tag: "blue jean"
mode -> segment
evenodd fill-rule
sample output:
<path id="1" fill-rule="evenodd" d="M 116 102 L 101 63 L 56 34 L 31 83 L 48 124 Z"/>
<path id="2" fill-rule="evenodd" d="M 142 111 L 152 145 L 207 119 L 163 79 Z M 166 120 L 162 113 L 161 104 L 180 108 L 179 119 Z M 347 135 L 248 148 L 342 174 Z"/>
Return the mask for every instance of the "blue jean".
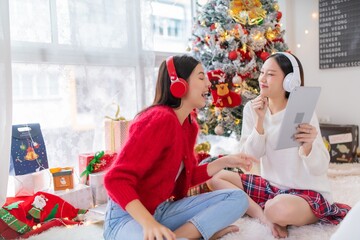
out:
<path id="1" fill-rule="evenodd" d="M 246 194 L 241 190 L 229 189 L 225 189 L 202 194 L 195 196 L 184 198 L 180 200 L 171 202 L 162 202 L 157 208 L 153 216 L 161 224 L 174 231 L 187 222 L 193 223 L 204 239 L 208 239 L 216 232 L 228 226 L 244 215 L 248 208 L 248 200 Z M 113 239 L 130 239 L 132 240 L 143 239 L 143 231 L 141 225 L 136 222 L 132 217 L 117 204 L 110 199 L 108 203 L 104 226 L 104 237 L 106 240 Z"/>

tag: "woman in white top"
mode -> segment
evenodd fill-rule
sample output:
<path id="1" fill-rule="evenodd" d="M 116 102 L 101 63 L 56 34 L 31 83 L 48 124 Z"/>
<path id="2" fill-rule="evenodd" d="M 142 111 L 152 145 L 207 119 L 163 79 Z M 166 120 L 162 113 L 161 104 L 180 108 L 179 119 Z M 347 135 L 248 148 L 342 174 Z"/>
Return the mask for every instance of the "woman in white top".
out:
<path id="1" fill-rule="evenodd" d="M 259 219 L 270 227 L 275 237 L 287 237 L 288 233 L 286 227 L 290 225 L 300 226 L 317 222 L 337 224 L 344 218 L 350 207 L 344 204 L 338 204 L 333 202 L 330 186 L 327 176 L 327 171 L 330 158 L 321 136 L 318 120 L 315 114 L 312 118 L 310 124 L 300 124 L 294 137 L 302 146 L 279 150 L 275 150 L 275 144 L 279 135 L 280 125 L 283 118 L 289 95 L 295 87 L 304 85 L 303 70 L 300 61 L 289 53 L 277 53 L 270 56 L 263 64 L 259 78 L 260 95 L 252 101 L 247 103 L 244 108 L 240 150 L 261 160 L 261 176 L 242 174 L 226 171 L 220 172 L 207 183 L 212 190 L 227 188 L 241 188 L 250 196 L 250 206 L 246 214 Z"/>

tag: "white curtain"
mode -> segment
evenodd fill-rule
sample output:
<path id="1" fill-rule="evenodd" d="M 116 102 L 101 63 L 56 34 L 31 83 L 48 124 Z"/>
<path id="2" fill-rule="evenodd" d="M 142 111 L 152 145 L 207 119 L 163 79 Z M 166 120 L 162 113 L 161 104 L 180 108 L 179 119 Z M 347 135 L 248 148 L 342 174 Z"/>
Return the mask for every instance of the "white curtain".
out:
<path id="1" fill-rule="evenodd" d="M 0 160 L 0 206 L 4 204 L 6 199 L 8 176 L 9 171 L 10 147 L 11 130 L 12 114 L 12 102 L 11 79 L 10 49 L 9 19 L 8 8 L 8 0 L 0 0 L 0 151 L 1 155 Z"/>
<path id="2" fill-rule="evenodd" d="M 46 146 L 50 167 L 59 167 L 72 166 L 77 168 L 78 154 L 104 150 L 103 122 L 106 115 L 114 116 L 117 108 L 113 103 L 120 104 L 120 115 L 131 120 L 138 111 L 151 103 L 154 90 L 154 54 L 152 50 L 151 11 L 150 0 L 11 0 L 8 7 L 1 6 L 0 11 L 10 18 L 12 53 L 13 124 L 32 123 L 40 123 Z M 8 63 L 1 74 L 1 99 L 11 93 L 10 68 Z M 1 113 L 1 131 L 6 130 L 9 135 L 11 118 Z M 11 96 L 7 96 L 6 101 L 1 101 L 1 112 L 6 105 L 7 114 L 11 113 Z M 1 148 L 1 153 L 9 152 L 7 148 Z M 6 172 L 8 168 L 2 165 L 0 170 Z M 2 154 L 3 161 L 7 163 L 8 158 Z M 4 146 L 8 147 L 8 134 Z M 6 90 L 2 87 L 6 78 Z M 10 42 L 2 40 L 1 45 Z M 0 56 L 4 57 L 2 50 Z M 6 175 L 1 174 L 1 179 Z"/>

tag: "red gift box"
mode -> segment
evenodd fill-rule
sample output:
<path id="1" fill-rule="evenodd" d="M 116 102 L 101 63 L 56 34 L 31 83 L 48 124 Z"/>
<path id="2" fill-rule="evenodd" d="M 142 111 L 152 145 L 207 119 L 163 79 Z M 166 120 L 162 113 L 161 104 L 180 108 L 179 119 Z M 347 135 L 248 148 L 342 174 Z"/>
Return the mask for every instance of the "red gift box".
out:
<path id="1" fill-rule="evenodd" d="M 79 171 L 81 179 L 81 183 L 86 184 L 88 184 L 89 176 L 90 173 L 94 173 L 103 171 L 107 169 L 112 163 L 115 159 L 117 154 L 116 152 L 105 151 L 107 152 L 102 151 L 101 152 L 93 153 L 88 153 L 80 154 L 79 157 Z"/>

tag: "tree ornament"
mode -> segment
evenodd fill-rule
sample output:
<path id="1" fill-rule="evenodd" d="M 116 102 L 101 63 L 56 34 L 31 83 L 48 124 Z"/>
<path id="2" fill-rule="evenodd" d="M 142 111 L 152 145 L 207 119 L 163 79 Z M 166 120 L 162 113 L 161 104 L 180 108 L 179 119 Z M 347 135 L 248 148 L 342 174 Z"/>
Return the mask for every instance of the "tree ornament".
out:
<path id="1" fill-rule="evenodd" d="M 280 11 L 277 12 L 276 20 L 279 21 L 280 21 L 280 20 L 282 17 L 282 12 Z"/>
<path id="2" fill-rule="evenodd" d="M 211 89 L 211 93 L 213 97 L 213 104 L 217 107 L 235 107 L 240 105 L 241 103 L 241 99 L 240 95 L 233 91 L 231 88 L 230 84 L 233 84 L 227 80 L 227 76 L 222 70 L 218 69 L 219 70 L 215 70 L 207 72 L 208 79 L 209 79 L 212 84 Z"/>
<path id="3" fill-rule="evenodd" d="M 274 10 L 277 11 L 279 10 L 279 6 L 276 2 L 273 6 Z"/>
<path id="4" fill-rule="evenodd" d="M 264 62 L 270 55 L 268 52 L 261 52 L 260 57 Z"/>
<path id="5" fill-rule="evenodd" d="M 241 77 L 237 74 L 232 78 L 233 85 L 234 84 L 240 85 L 242 81 Z"/>
<path id="6" fill-rule="evenodd" d="M 269 41 L 273 41 L 276 37 L 276 31 L 274 30 L 270 27 L 269 26 L 268 30 L 267 30 L 265 35 L 266 37 Z"/>
<path id="7" fill-rule="evenodd" d="M 236 51 L 234 50 L 232 51 L 230 51 L 228 55 L 228 58 L 233 61 L 237 59 L 237 55 L 238 56 Z"/>
<path id="8" fill-rule="evenodd" d="M 217 125 L 215 128 L 215 133 L 218 135 L 223 135 L 224 133 L 224 129 L 221 125 Z"/>

